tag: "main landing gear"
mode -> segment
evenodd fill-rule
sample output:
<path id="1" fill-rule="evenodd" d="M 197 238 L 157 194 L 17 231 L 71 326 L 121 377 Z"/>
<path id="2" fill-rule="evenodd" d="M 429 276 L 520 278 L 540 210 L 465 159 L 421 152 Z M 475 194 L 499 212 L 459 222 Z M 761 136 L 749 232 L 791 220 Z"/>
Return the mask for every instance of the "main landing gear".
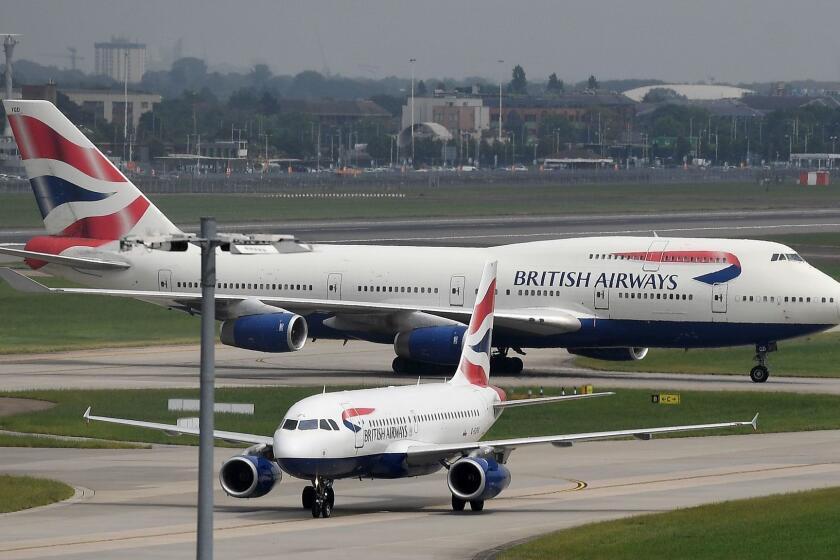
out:
<path id="1" fill-rule="evenodd" d="M 314 480 L 312 485 L 305 487 L 302 492 L 302 507 L 311 511 L 313 518 L 327 518 L 331 517 L 335 499 L 334 491 L 332 487 L 333 481 L 319 477 Z"/>
<path id="2" fill-rule="evenodd" d="M 497 353 L 493 354 L 490 359 L 491 372 L 494 374 L 502 374 L 517 375 L 522 372 L 524 365 L 522 359 L 518 357 L 509 357 L 508 354 L 510 349 L 506 347 L 500 347 Z M 514 351 L 521 355 L 526 355 L 519 349 L 514 347 Z"/>
<path id="3" fill-rule="evenodd" d="M 769 377 L 769 371 L 767 357 L 767 353 L 772 352 L 777 350 L 777 344 L 774 342 L 764 344 L 757 344 L 755 360 L 759 363 L 751 369 L 750 374 L 751 380 L 756 383 L 761 383 L 766 382 Z"/>

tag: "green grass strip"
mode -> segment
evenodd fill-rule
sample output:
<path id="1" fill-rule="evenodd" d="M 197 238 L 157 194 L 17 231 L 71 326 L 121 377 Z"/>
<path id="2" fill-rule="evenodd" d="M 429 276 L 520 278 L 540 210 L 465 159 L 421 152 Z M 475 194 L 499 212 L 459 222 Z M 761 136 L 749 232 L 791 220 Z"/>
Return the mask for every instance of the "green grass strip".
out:
<path id="1" fill-rule="evenodd" d="M 0 475 L 0 513 L 5 513 L 23 510 L 41 506 L 64 500 L 73 496 L 75 490 L 70 486 L 58 481 L 22 476 Z"/>
<path id="2" fill-rule="evenodd" d="M 835 560 L 840 552 L 840 487 L 728 502 L 586 525 L 557 532 L 509 549 L 500 555 L 503 560 L 556 559 L 594 560 L 607 558 L 614 560 L 649 558 L 768 560 L 773 559 Z"/>

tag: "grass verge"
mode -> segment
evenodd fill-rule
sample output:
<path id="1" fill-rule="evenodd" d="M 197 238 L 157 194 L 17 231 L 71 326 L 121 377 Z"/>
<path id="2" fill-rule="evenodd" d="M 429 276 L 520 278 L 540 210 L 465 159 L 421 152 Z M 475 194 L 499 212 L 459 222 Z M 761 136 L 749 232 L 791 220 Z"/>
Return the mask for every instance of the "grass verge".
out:
<path id="1" fill-rule="evenodd" d="M 750 420 L 756 412 L 762 412 L 758 428 L 763 432 L 777 432 L 825 429 L 840 429 L 840 417 L 836 413 L 840 405 L 840 396 L 772 393 L 702 392 L 682 392 L 680 406 L 651 405 L 650 395 L 658 391 L 621 389 L 615 396 L 558 404 L 516 408 L 506 411 L 485 438 L 490 439 L 663 426 L 735 420 Z M 183 436 L 171 437 L 161 432 L 98 422 L 85 423 L 81 416 L 89 404 L 94 414 L 175 424 L 177 418 L 198 414 L 168 412 L 167 398 L 198 398 L 198 390 L 173 389 L 169 390 L 74 390 L 13 392 L 0 395 L 48 400 L 57 403 L 52 409 L 0 418 L 0 428 L 12 431 L 88 437 L 106 440 L 177 444 L 197 444 L 197 438 Z M 322 392 L 322 387 L 262 387 L 258 388 L 221 388 L 216 391 L 216 402 L 244 402 L 255 403 L 255 416 L 220 414 L 216 417 L 216 429 L 271 436 L 290 406 L 299 399 Z M 511 398 L 525 396 L 526 388 L 506 388 Z M 714 432 L 718 434 L 749 434 L 749 429 L 732 429 Z M 545 394 L 558 394 L 552 389 Z"/>
<path id="2" fill-rule="evenodd" d="M 586 213 L 646 213 L 660 211 L 743 210 L 837 207 L 840 202 L 840 191 L 836 189 L 804 189 L 791 184 L 763 186 L 745 183 L 683 184 L 521 185 L 490 181 L 480 185 L 456 185 L 439 187 L 391 185 L 387 187 L 353 186 L 298 189 L 307 192 L 400 192 L 404 198 L 340 198 L 334 199 L 278 198 L 267 195 L 216 195 L 152 194 L 149 198 L 177 224 L 196 224 L 201 215 L 213 215 L 221 222 L 370 218 L 445 217 L 506 215 L 564 215 Z M 0 194 L 0 227 L 39 227 L 41 219 L 31 194 Z"/>
<path id="3" fill-rule="evenodd" d="M 61 482 L 25 476 L 0 475 L 0 513 L 7 513 L 41 506 L 67 499 L 73 496 L 74 492 L 73 488 Z"/>
<path id="4" fill-rule="evenodd" d="M 0 433 L 0 447 L 52 448 L 108 449 L 142 449 L 150 447 L 146 445 L 122 442 L 91 439 L 93 440 L 68 440 L 51 437 L 26 435 L 6 434 Z"/>
<path id="5" fill-rule="evenodd" d="M 501 554 L 499 558 L 506 560 L 556 558 L 574 558 L 580 560 L 609 558 L 615 560 L 657 557 L 666 558 L 763 560 L 769 558 L 807 558 L 811 560 L 836 559 L 840 548 L 840 533 L 836 530 L 840 524 L 840 487 L 720 503 L 657 514 L 639 516 L 618 520 L 591 524 L 560 531 L 514 547 Z"/>
<path id="6" fill-rule="evenodd" d="M 83 295 L 22 293 L 14 290 L 4 282 L 0 282 L 0 306 L 6 319 L 0 322 L 0 354 L 72 350 L 107 347 L 189 343 L 198 342 L 199 318 L 127 298 Z M 68 282 L 55 278 L 38 278 L 40 282 L 54 286 L 71 286 Z"/>

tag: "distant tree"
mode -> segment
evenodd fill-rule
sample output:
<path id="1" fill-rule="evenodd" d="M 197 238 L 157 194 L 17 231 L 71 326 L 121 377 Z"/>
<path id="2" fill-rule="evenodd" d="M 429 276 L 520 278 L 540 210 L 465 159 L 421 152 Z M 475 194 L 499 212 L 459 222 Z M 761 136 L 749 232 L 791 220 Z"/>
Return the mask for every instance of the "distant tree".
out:
<path id="1" fill-rule="evenodd" d="M 250 79 L 255 88 L 264 89 L 271 78 L 272 74 L 267 64 L 256 64 L 253 69 L 250 75 Z"/>
<path id="2" fill-rule="evenodd" d="M 643 98 L 642 101 L 646 103 L 661 103 L 676 100 L 686 100 L 685 96 L 679 94 L 674 90 L 670 88 L 661 88 L 657 87 L 648 91 Z"/>
<path id="3" fill-rule="evenodd" d="M 590 75 L 587 82 L 588 89 L 594 91 L 600 88 L 597 80 L 594 75 Z"/>
<path id="4" fill-rule="evenodd" d="M 440 81 L 438 81 L 436 87 L 437 90 L 445 91 L 446 90 L 446 86 L 444 82 Z"/>
<path id="5" fill-rule="evenodd" d="M 565 86 L 563 81 L 558 79 L 556 73 L 553 73 L 549 76 L 546 88 L 547 91 L 553 93 L 559 93 L 563 91 Z"/>
<path id="6" fill-rule="evenodd" d="M 521 65 L 516 65 L 512 71 L 512 79 L 508 85 L 508 90 L 510 93 L 521 94 L 527 93 L 527 81 L 525 71 Z"/>
<path id="7" fill-rule="evenodd" d="M 424 81 L 422 80 L 421 80 L 417 83 L 416 88 L 416 95 L 421 96 L 423 96 L 427 94 L 427 87 Z"/>

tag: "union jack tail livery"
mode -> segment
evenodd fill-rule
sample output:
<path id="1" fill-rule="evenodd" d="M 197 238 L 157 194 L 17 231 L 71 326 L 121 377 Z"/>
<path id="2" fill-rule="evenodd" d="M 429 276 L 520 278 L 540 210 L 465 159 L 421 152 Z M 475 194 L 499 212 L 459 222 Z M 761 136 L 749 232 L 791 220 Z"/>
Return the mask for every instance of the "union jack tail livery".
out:
<path id="1" fill-rule="evenodd" d="M 37 100 L 4 100 L 4 107 L 47 231 L 52 236 L 77 239 L 116 240 L 129 235 L 147 236 L 180 233 L 177 227 L 172 224 L 51 102 Z"/>
<path id="2" fill-rule="evenodd" d="M 457 384 L 470 384 L 484 387 L 488 386 L 490 369 L 490 358 L 492 346 L 492 332 L 494 316 L 496 287 L 497 261 L 488 261 L 484 267 L 469 326 L 464 335 L 461 357 L 457 370 L 450 382 Z"/>

